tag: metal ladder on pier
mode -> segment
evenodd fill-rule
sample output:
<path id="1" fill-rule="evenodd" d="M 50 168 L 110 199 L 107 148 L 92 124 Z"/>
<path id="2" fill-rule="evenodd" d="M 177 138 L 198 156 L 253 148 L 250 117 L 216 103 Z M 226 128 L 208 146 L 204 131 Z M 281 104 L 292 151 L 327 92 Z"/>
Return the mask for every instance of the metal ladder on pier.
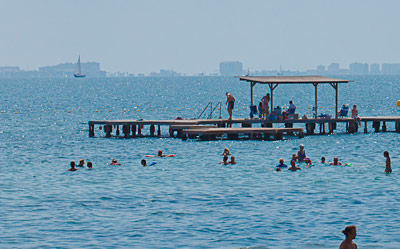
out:
<path id="1" fill-rule="evenodd" d="M 213 103 L 211 102 L 209 102 L 197 118 L 197 119 L 201 119 L 199 118 L 204 114 L 205 114 L 206 111 L 209 107 L 210 109 L 210 113 L 207 118 L 208 119 L 212 119 L 212 117 L 213 113 L 217 110 L 218 107 L 219 113 L 219 119 L 222 119 L 222 106 L 221 102 L 218 102 L 213 109 Z"/>

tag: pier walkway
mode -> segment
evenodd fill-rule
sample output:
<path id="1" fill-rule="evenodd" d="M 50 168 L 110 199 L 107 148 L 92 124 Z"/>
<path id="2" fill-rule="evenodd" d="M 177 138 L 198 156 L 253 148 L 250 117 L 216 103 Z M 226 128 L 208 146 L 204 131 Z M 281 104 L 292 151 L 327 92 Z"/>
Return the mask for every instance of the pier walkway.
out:
<path id="1" fill-rule="evenodd" d="M 370 131 L 379 132 L 388 132 L 388 122 L 394 123 L 394 132 L 400 133 L 400 116 L 378 116 L 376 117 L 360 117 L 361 126 L 357 124 L 356 120 L 352 118 L 337 118 L 327 119 L 323 118 L 303 119 L 270 120 L 260 119 L 196 119 L 174 120 L 115 120 L 89 121 L 89 137 L 93 137 L 97 136 L 110 137 L 132 138 L 148 136 L 155 137 L 160 137 L 163 135 L 161 128 L 167 126 L 169 134 L 167 137 L 177 137 L 185 139 L 190 138 L 197 138 L 206 140 L 213 139 L 220 137 L 231 139 L 247 138 L 252 139 L 284 139 L 283 134 L 290 136 L 296 135 L 301 138 L 305 135 L 326 134 L 334 134 L 338 124 L 342 124 L 345 128 L 345 132 L 350 133 L 356 133 L 362 127 L 364 134 Z M 302 128 L 294 128 L 295 125 L 305 125 L 305 133 Z M 283 126 L 282 128 L 277 126 Z"/>

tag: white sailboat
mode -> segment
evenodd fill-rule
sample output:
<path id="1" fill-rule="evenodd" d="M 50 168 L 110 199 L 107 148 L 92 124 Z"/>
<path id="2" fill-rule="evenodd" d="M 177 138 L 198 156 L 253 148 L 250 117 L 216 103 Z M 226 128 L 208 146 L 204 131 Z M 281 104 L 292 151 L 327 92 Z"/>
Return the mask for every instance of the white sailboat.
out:
<path id="1" fill-rule="evenodd" d="M 74 77 L 77 78 L 85 78 L 83 77 L 87 76 L 81 73 L 81 69 L 80 56 L 78 58 L 76 72 L 74 73 Z"/>

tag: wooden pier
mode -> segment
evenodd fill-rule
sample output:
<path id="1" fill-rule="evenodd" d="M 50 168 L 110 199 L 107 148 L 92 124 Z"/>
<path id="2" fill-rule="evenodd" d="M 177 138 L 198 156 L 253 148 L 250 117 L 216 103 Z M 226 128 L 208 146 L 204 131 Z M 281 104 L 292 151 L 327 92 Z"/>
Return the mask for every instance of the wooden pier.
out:
<path id="1" fill-rule="evenodd" d="M 184 139 L 191 138 L 198 138 L 202 140 L 208 140 L 220 138 L 233 139 L 241 139 L 241 138 L 270 140 L 273 139 L 282 139 L 286 136 L 297 136 L 301 138 L 305 135 L 314 135 L 333 134 L 339 125 L 343 125 L 343 130 L 347 133 L 355 133 L 362 129 L 365 134 L 370 131 L 379 132 L 386 132 L 391 131 L 400 133 L 400 116 L 381 116 L 377 117 L 360 117 L 361 126 L 354 118 L 340 118 L 324 119 L 326 118 L 273 120 L 258 119 L 199 119 L 177 120 L 117 120 L 89 121 L 89 137 L 95 137 L 97 133 L 101 133 L 96 136 L 128 138 L 147 137 L 176 137 Z M 163 135 L 161 128 L 166 126 L 170 135 Z M 394 130 L 388 130 L 388 123 L 394 123 Z M 303 128 L 293 127 L 294 125 L 299 126 L 304 125 L 305 131 L 303 133 Z"/>

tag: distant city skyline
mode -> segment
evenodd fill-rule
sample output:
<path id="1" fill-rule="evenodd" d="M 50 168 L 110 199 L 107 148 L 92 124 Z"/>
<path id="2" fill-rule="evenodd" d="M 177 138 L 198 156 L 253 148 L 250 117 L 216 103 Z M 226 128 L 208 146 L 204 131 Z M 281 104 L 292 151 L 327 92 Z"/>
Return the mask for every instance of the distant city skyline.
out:
<path id="1" fill-rule="evenodd" d="M 316 75 L 400 75 L 400 63 L 385 63 L 381 64 L 375 63 L 372 64 L 356 62 L 351 63 L 348 68 L 341 67 L 339 63 L 334 62 L 327 65 L 320 65 L 313 69 L 307 69 L 303 71 L 281 68 L 279 70 L 273 69 L 245 69 L 240 61 L 224 61 L 219 63 L 218 72 L 206 74 L 202 72 L 191 74 L 187 74 L 170 69 L 160 69 L 147 74 L 143 73 L 139 73 L 135 74 L 128 72 L 119 71 L 115 72 L 107 72 L 101 69 L 100 63 L 96 62 L 82 62 L 82 72 L 89 77 L 142 77 L 146 76 L 165 77 L 188 76 L 237 76 L 241 75 L 264 76 L 279 76 Z M 0 78 L 11 78 L 15 77 L 22 78 L 35 78 L 72 77 L 76 71 L 77 64 L 68 62 L 54 65 L 40 67 L 36 70 L 24 70 L 17 66 L 0 66 Z"/>
<path id="2" fill-rule="evenodd" d="M 0 41 L 0 66 L 19 66 L 24 70 L 31 70 L 48 65 L 54 65 L 62 61 L 75 62 L 79 54 L 83 62 L 94 61 L 101 63 L 102 69 L 109 72 L 149 73 L 164 69 L 172 70 L 191 75 L 198 73 L 212 74 L 218 72 L 218 64 L 222 61 L 242 61 L 245 70 L 249 69 L 258 70 L 266 68 L 279 70 L 280 65 L 285 69 L 304 71 L 322 65 L 328 65 L 332 62 L 337 62 L 347 68 L 351 62 L 358 61 L 369 64 L 395 63 L 400 60 L 400 34 L 398 30 L 400 2 L 395 0 L 373 1 L 369 0 L 337 1 L 304 0 L 305 1 L 285 0 L 280 1 L 256 0 L 243 1 L 237 0 L 179 0 L 159 1 L 155 0 L 141 1 L 84 1 L 70 0 L 50 1 L 40 0 L 34 1 L 22 0 L 18 1 L 4 0 L 0 12 L 0 31 L 3 35 Z"/>

